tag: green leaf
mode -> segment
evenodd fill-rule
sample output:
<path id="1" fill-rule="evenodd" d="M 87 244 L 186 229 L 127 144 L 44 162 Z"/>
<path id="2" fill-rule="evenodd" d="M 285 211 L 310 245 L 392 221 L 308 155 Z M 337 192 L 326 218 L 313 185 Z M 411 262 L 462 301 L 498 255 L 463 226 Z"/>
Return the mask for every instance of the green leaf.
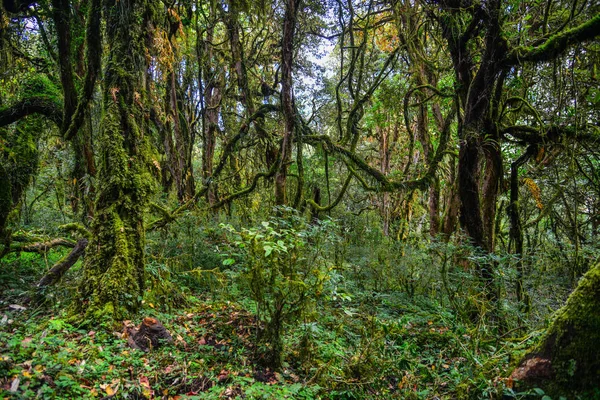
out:
<path id="1" fill-rule="evenodd" d="M 265 251 L 265 257 L 267 257 L 272 253 L 273 249 L 271 246 L 267 245 L 266 244 L 263 248 Z"/>

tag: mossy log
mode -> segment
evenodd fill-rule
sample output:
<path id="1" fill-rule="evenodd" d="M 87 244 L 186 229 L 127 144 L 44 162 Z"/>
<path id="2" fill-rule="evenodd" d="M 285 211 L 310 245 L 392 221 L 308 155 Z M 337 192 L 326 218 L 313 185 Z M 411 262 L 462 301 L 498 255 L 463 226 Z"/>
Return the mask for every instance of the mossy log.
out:
<path id="1" fill-rule="evenodd" d="M 598 262 L 582 277 L 577 287 L 569 297 L 566 303 L 555 315 L 540 344 L 527 354 L 516 369 L 512 373 L 511 377 L 522 386 L 531 387 L 540 387 L 551 395 L 569 395 L 575 393 L 586 393 L 600 388 L 600 302 L 600 262 Z"/>
<path id="2" fill-rule="evenodd" d="M 83 238 L 78 241 L 76 245 L 70 253 L 56 263 L 54 265 L 46 275 L 38 282 L 37 287 L 40 288 L 53 284 L 59 280 L 77 261 L 84 253 L 88 243 L 87 239 Z"/>

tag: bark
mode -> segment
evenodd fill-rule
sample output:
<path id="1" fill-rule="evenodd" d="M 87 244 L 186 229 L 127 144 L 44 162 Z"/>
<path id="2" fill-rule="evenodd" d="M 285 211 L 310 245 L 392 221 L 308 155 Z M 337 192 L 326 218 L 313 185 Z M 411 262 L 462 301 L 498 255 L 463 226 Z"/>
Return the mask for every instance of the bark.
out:
<path id="1" fill-rule="evenodd" d="M 600 317 L 600 264 L 597 262 L 581 279 L 577 287 L 569 297 L 565 305 L 557 311 L 540 344 L 527 354 L 510 376 L 515 380 L 522 381 L 524 385 L 531 387 L 542 387 L 550 396 L 561 395 L 573 395 L 577 392 L 584 393 L 598 388 L 598 378 L 600 371 Z"/>
<path id="2" fill-rule="evenodd" d="M 65 257 L 56 263 L 54 265 L 44 277 L 38 282 L 37 287 L 39 288 L 51 285 L 55 283 L 62 278 L 62 277 L 78 260 L 84 253 L 88 243 L 87 239 L 84 238 L 79 240 L 71 252 Z"/>
<path id="3" fill-rule="evenodd" d="M 100 153 L 95 210 L 95 218 L 92 224 L 92 236 L 84 265 L 83 277 L 79 287 L 79 299 L 75 311 L 94 321 L 106 318 L 115 321 L 123 318 L 138 309 L 144 288 L 144 249 L 145 245 L 144 214 L 154 187 L 154 181 L 149 169 L 151 163 L 145 114 L 143 93 L 146 64 L 145 47 L 146 30 L 152 16 L 153 0 L 140 1 L 130 0 L 106 0 L 106 36 L 109 55 L 104 82 L 104 109 L 98 141 Z"/>
<path id="4" fill-rule="evenodd" d="M 210 68 L 210 62 L 214 57 L 213 45 L 214 29 L 214 23 L 216 11 L 215 4 L 211 1 L 208 26 L 206 29 L 206 37 L 203 48 L 198 48 L 199 65 L 205 65 L 201 69 L 201 81 L 204 81 L 204 88 L 203 133 L 202 172 L 202 176 L 205 183 L 209 187 L 206 194 L 208 202 L 211 206 L 217 202 L 217 197 L 216 186 L 212 181 L 213 177 L 214 155 L 217 135 L 220 131 L 219 126 L 219 117 L 222 99 L 222 78 L 219 71 L 215 70 L 219 67 Z"/>
<path id="5" fill-rule="evenodd" d="M 53 14 L 54 23 L 57 35 L 60 75 L 63 93 L 63 123 L 61 129 L 62 133 L 66 131 L 77 105 L 77 93 L 75 87 L 73 71 L 73 61 L 71 55 L 71 12 L 69 0 L 52 0 Z"/>
<path id="6" fill-rule="evenodd" d="M 380 147 L 380 169 L 383 174 L 388 175 L 391 169 L 390 156 L 389 130 L 386 128 L 381 128 L 379 137 Z M 383 233 L 385 236 L 389 236 L 390 228 L 391 206 L 391 198 L 390 193 L 384 192 L 386 193 L 381 194 L 380 213 L 383 220 Z"/>
<path id="7" fill-rule="evenodd" d="M 92 99 L 95 90 L 97 77 L 100 73 L 102 48 L 101 33 L 101 17 L 102 13 L 101 6 L 102 0 L 91 0 L 89 6 L 87 17 L 86 36 L 86 49 L 85 53 L 86 67 L 86 73 L 82 91 L 76 107 L 65 121 L 63 125 L 65 139 L 70 140 L 76 135 L 84 122 L 85 118 L 88 113 L 88 106 Z M 68 101 L 74 101 L 73 99 Z"/>
<path id="8" fill-rule="evenodd" d="M 75 247 L 76 244 L 73 241 L 61 238 L 57 238 L 45 242 L 41 242 L 11 246 L 10 252 L 27 252 L 44 253 L 48 252 L 52 248 L 61 246 L 64 247 Z"/>
<path id="9" fill-rule="evenodd" d="M 510 216 L 510 238 L 513 245 L 513 252 L 518 258 L 516 266 L 517 271 L 516 290 L 517 301 L 521 303 L 526 300 L 526 294 L 523 285 L 523 275 L 524 273 L 522 257 L 523 253 L 523 235 L 520 217 L 519 198 L 519 188 L 518 169 L 523 165 L 534 155 L 537 147 L 532 145 L 528 147 L 527 151 L 520 157 L 511 164 L 511 177 L 509 214 Z M 525 312 L 529 308 L 527 303 Z"/>
<path id="10" fill-rule="evenodd" d="M 297 18 L 297 12 L 300 4 L 300 0 L 287 0 L 283 26 L 282 53 L 282 87 L 281 98 L 284 121 L 284 133 L 280 151 L 281 155 L 277 172 L 275 176 L 275 205 L 286 205 L 286 190 L 287 172 L 291 159 L 293 137 L 295 126 L 295 115 L 293 101 L 292 73 L 293 67 L 293 50 L 294 40 Z"/>
<path id="11" fill-rule="evenodd" d="M 485 153 L 485 168 L 483 184 L 481 189 L 482 207 L 482 219 L 487 251 L 493 252 L 495 248 L 495 229 L 496 213 L 499 185 L 502 174 L 502 157 L 496 143 L 488 141 L 485 146 L 484 155 Z"/>
<path id="12" fill-rule="evenodd" d="M 29 115 L 36 114 L 43 115 L 60 127 L 63 121 L 62 114 L 62 104 L 56 100 L 47 96 L 34 96 L 25 98 L 8 107 L 0 109 L 0 127 L 2 127 L 13 123 Z"/>

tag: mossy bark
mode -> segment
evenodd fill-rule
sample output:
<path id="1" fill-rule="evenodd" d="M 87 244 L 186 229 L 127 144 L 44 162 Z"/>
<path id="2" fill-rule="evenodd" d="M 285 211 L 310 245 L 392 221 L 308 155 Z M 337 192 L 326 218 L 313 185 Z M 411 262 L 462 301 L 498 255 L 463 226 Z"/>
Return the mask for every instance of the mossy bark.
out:
<path id="1" fill-rule="evenodd" d="M 149 13 L 149 1 L 122 0 L 118 1 L 106 0 L 106 35 L 110 55 L 106 69 L 104 92 L 104 109 L 98 141 L 100 156 L 95 207 L 96 213 L 92 228 L 93 233 L 84 265 L 84 274 L 79 289 L 80 296 L 77 311 L 94 320 L 105 318 L 119 320 L 138 310 L 144 287 L 144 252 L 145 240 L 143 216 L 154 187 L 154 181 L 149 169 L 150 163 L 148 138 L 144 108 L 145 34 Z"/>
<path id="2" fill-rule="evenodd" d="M 571 394 L 577 392 L 585 392 L 600 388 L 600 345 L 600 295 L 600 261 L 585 274 L 574 291 L 569 297 L 566 303 L 556 314 L 540 344 L 525 357 L 512 375 L 513 379 L 520 380 L 529 386 L 535 386 L 543 388 L 548 394 Z"/>
<path id="3" fill-rule="evenodd" d="M 0 128 L 0 172 L 0 241 L 1 245 L 0 256 L 10 249 L 10 231 L 8 227 L 11 220 L 18 216 L 19 208 L 23 195 L 29 184 L 37 172 L 39 161 L 39 153 L 35 134 L 41 130 L 42 124 L 39 118 L 32 117 L 20 121 L 12 127 Z"/>

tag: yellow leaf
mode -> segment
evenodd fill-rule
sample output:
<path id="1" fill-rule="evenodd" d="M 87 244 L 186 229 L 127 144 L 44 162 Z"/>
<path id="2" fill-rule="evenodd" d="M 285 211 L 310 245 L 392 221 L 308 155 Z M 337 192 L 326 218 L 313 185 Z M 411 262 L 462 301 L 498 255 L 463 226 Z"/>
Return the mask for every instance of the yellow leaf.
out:
<path id="1" fill-rule="evenodd" d="M 154 308 L 154 304 L 152 303 L 148 303 L 148 305 L 152 308 Z"/>
<path id="2" fill-rule="evenodd" d="M 23 370 L 22 375 L 27 378 L 31 378 L 32 376 L 32 374 L 28 371 L 24 371 Z"/>
<path id="3" fill-rule="evenodd" d="M 113 396 L 115 393 L 114 388 L 113 390 L 111 386 L 107 386 L 105 389 L 106 394 L 109 396 Z"/>

